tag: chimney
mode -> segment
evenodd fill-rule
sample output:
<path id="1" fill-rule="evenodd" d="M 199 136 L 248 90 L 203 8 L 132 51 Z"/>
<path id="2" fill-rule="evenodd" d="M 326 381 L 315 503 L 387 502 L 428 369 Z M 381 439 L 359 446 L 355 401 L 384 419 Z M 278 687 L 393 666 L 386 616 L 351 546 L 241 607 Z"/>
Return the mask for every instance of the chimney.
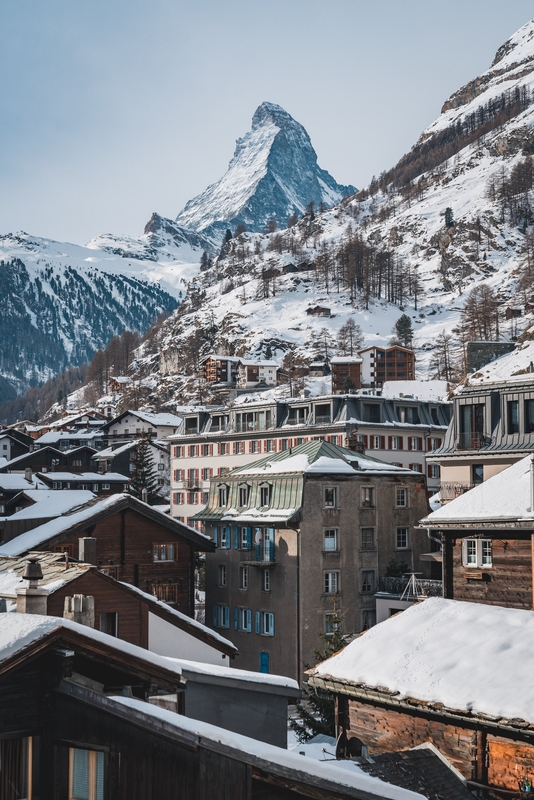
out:
<path id="1" fill-rule="evenodd" d="M 81 594 L 76 594 L 73 596 L 65 596 L 63 617 L 83 625 L 94 628 L 95 624 L 94 596 L 85 596 Z"/>
<path id="2" fill-rule="evenodd" d="M 148 503 L 148 493 L 146 488 L 142 489 L 142 498 L 141 498 L 144 503 Z"/>
<path id="3" fill-rule="evenodd" d="M 27 583 L 27 587 L 16 589 L 17 600 L 16 601 L 16 610 L 19 613 L 36 614 L 47 615 L 47 604 L 48 590 L 44 588 L 39 588 L 38 583 L 43 577 L 41 566 L 37 558 L 29 558 L 24 572 L 22 577 Z"/>
<path id="4" fill-rule="evenodd" d="M 32 481 L 32 469 L 29 467 L 28 466 L 25 470 L 24 474 L 25 480 L 31 483 Z"/>
<path id="5" fill-rule="evenodd" d="M 79 539 L 79 550 L 78 557 L 80 562 L 88 563 L 96 566 L 96 545 L 97 541 L 96 537 L 83 537 Z"/>

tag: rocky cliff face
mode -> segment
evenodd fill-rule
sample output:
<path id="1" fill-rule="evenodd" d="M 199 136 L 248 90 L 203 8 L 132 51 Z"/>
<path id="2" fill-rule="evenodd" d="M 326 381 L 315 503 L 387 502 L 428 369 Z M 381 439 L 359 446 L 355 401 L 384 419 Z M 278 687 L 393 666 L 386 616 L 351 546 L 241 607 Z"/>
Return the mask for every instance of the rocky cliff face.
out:
<path id="1" fill-rule="evenodd" d="M 225 175 L 188 203 L 176 218 L 176 222 L 183 227 L 220 238 L 227 228 L 235 229 L 239 224 L 244 224 L 249 231 L 262 231 L 268 220 L 275 217 L 280 227 L 285 227 L 290 216 L 295 212 L 301 215 L 311 200 L 318 206 L 322 203 L 329 207 L 339 202 L 344 195 L 351 195 L 356 191 L 354 187 L 338 185 L 329 173 L 318 167 L 316 154 L 306 130 L 278 105 L 263 102 L 253 115 L 251 131 L 237 141 L 236 150 Z"/>

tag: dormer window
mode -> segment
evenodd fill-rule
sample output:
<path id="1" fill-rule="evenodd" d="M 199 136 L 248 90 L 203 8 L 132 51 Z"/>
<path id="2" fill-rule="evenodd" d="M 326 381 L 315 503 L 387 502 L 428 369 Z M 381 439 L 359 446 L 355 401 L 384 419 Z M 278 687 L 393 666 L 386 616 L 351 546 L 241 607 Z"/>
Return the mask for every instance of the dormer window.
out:
<path id="1" fill-rule="evenodd" d="M 219 500 L 219 507 L 224 507 L 227 505 L 228 497 L 228 485 L 220 485 L 218 490 Z"/>
<path id="2" fill-rule="evenodd" d="M 272 488 L 269 484 L 265 484 L 260 487 L 260 506 L 265 507 L 270 505 L 271 497 L 271 488 Z"/>
<path id="3" fill-rule="evenodd" d="M 239 486 L 238 494 L 239 498 L 239 507 L 243 508 L 248 505 L 248 503 L 250 488 L 247 484 L 243 484 Z"/>

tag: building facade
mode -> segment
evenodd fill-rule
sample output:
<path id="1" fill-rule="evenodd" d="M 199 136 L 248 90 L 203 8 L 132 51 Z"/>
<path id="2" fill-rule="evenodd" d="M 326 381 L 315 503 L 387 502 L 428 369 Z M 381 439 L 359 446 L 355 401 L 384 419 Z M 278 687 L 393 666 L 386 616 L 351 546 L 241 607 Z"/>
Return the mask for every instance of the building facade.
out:
<path id="1" fill-rule="evenodd" d="M 375 623 L 375 595 L 379 577 L 385 574 L 392 559 L 412 571 L 423 572 L 428 568 L 419 558 L 429 544 L 425 534 L 416 526 L 420 517 L 425 515 L 428 506 L 423 476 L 320 441 L 313 441 L 266 457 L 211 480 L 207 507 L 197 515 L 212 538 L 217 550 L 206 555 L 206 623 L 223 632 L 239 648 L 238 668 L 278 673 L 300 680 L 305 667 L 313 662 L 315 649 L 323 644 L 321 634 L 333 633 L 332 614 L 342 614 L 344 633 L 360 632 Z"/>
<path id="2" fill-rule="evenodd" d="M 415 380 L 415 355 L 413 351 L 407 348 L 396 345 L 388 348 L 370 347 L 358 352 L 362 359 L 362 385 L 375 388 L 381 388 L 386 381 L 407 380 Z"/>
<path id="3" fill-rule="evenodd" d="M 418 400 L 412 397 L 388 398 L 375 393 L 362 391 L 356 394 L 307 397 L 255 402 L 224 407 L 192 409 L 185 414 L 177 435 L 171 436 L 171 515 L 189 524 L 201 524 L 191 519 L 208 501 L 210 480 L 264 455 L 279 453 L 308 442 L 320 440 L 350 449 L 363 450 L 392 465 L 412 469 L 425 475 L 429 494 L 438 492 L 440 481 L 438 464 L 426 464 L 426 452 L 440 447 L 450 419 L 450 403 Z"/>

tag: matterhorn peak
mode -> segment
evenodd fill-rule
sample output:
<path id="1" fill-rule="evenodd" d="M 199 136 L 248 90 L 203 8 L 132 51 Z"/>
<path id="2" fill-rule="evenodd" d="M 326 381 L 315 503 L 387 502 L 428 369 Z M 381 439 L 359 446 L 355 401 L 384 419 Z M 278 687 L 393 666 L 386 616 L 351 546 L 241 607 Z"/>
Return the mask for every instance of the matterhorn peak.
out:
<path id="1" fill-rule="evenodd" d="M 234 155 L 224 176 L 198 196 L 187 203 L 175 220 L 179 225 L 207 235 L 222 238 L 227 228 L 234 229 L 243 223 L 249 231 L 262 231 L 269 220 L 275 219 L 280 227 L 285 227 L 289 218 L 295 213 L 302 214 L 310 202 L 332 206 L 341 200 L 343 196 L 353 194 L 356 187 L 337 184 L 330 174 L 318 167 L 316 154 L 306 129 L 280 106 L 270 102 L 263 102 L 254 113 L 250 131 L 237 140 Z"/>

